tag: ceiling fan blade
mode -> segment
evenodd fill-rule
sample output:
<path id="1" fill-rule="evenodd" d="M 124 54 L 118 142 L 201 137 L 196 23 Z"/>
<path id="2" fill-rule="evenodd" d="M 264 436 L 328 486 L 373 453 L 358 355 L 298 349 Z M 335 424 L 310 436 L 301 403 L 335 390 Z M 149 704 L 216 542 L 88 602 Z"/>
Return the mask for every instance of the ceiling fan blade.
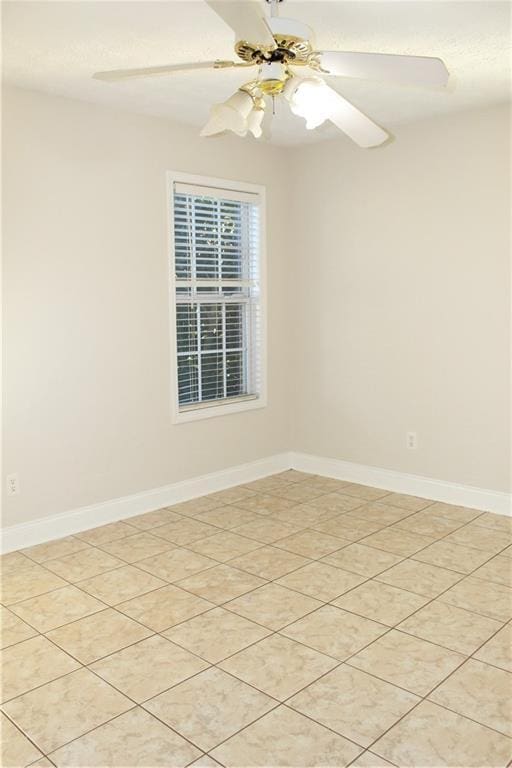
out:
<path id="1" fill-rule="evenodd" d="M 381 80 L 406 85 L 433 87 L 445 87 L 448 81 L 449 74 L 444 62 L 439 58 L 416 56 L 355 52 L 343 52 L 327 51 L 319 53 L 320 67 L 329 74 L 348 77 Z"/>
<path id="2" fill-rule="evenodd" d="M 389 138 L 389 134 L 369 118 L 333 89 L 326 85 L 325 87 L 329 90 L 329 101 L 330 105 L 329 118 L 338 128 L 352 139 L 357 144 L 361 147 L 366 148 L 374 147 L 381 144 Z"/>
<path id="3" fill-rule="evenodd" d="M 174 72 L 187 71 L 199 69 L 217 69 L 240 66 L 246 66 L 237 62 L 223 61 L 219 61 L 198 62 L 151 67 L 136 69 L 124 69 L 98 72 L 93 75 L 93 78 L 108 81 L 114 81 L 126 79 L 170 74 Z"/>
<path id="4" fill-rule="evenodd" d="M 261 2 L 257 0 L 205 0 L 206 4 L 234 31 L 236 42 L 243 41 L 275 48 L 275 41 L 264 14 Z"/>

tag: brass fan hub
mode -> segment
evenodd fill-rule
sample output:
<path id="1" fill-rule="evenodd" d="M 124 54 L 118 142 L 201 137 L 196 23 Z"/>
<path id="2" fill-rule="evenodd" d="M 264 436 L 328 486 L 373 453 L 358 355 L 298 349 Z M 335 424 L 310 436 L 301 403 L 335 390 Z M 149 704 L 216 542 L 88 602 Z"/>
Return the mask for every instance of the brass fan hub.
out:
<path id="1" fill-rule="evenodd" d="M 244 40 L 237 42 L 235 46 L 235 52 L 244 62 L 260 64 L 278 62 L 285 64 L 290 63 L 297 65 L 306 64 L 309 56 L 313 50 L 308 40 L 292 36 L 275 35 L 274 37 L 277 47 L 272 49 L 264 46 L 258 46 Z"/>

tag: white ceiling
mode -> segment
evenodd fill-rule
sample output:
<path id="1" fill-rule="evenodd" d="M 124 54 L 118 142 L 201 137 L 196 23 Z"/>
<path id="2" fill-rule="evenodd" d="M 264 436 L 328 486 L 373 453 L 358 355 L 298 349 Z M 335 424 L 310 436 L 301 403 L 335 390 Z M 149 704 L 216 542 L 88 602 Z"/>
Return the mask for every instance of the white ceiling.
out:
<path id="1" fill-rule="evenodd" d="M 121 83 L 106 83 L 90 79 L 94 71 L 233 57 L 233 39 L 231 31 L 202 0 L 150 1 L 55 2 L 12 0 L 3 3 L 3 77 L 9 84 L 173 119 L 200 128 L 207 120 L 210 104 L 223 100 L 248 78 L 244 71 L 217 70 L 186 73 Z M 510 64 L 510 2 L 486 2 L 431 0 L 364 1 L 285 0 L 280 7 L 280 15 L 299 19 L 315 29 L 316 48 L 441 56 L 452 75 L 448 91 L 431 91 L 342 78 L 329 78 L 330 84 L 385 128 L 434 116 L 507 101 L 511 91 Z M 298 144 L 336 136 L 338 130 L 328 124 L 314 131 L 306 131 L 302 120 L 290 114 L 288 109 L 276 101 L 277 112 L 272 131 L 272 141 L 277 144 Z"/>

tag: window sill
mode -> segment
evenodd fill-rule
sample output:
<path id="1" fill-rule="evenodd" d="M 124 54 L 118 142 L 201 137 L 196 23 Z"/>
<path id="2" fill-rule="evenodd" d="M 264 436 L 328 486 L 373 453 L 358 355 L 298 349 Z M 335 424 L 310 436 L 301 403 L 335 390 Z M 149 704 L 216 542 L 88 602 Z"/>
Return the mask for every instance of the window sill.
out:
<path id="1" fill-rule="evenodd" d="M 238 398 L 228 402 L 214 403 L 210 404 L 206 403 L 182 407 L 174 413 L 173 422 L 175 424 L 183 423 L 233 414 L 265 407 L 267 403 L 262 396 L 254 395 L 247 396 Z"/>

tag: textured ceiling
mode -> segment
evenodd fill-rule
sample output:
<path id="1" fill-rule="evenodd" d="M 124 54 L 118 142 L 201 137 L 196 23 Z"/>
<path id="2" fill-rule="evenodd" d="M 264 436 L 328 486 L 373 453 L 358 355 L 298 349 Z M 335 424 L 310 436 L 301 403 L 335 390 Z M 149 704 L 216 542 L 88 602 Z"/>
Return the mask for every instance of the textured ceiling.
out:
<path id="1" fill-rule="evenodd" d="M 137 67 L 220 58 L 232 58 L 233 37 L 229 28 L 200 0 L 148 2 L 67 2 L 58 2 L 3 1 L 3 77 L 6 82 L 22 87 L 169 118 L 200 128 L 207 120 L 210 104 L 224 100 L 248 78 L 243 71 L 217 70 L 187 73 L 121 83 L 106 83 L 90 79 L 93 71 Z M 431 0 L 427 3 L 406 0 L 358 2 L 307 0 L 287 0 L 280 5 L 280 15 L 302 20 L 314 29 L 316 48 L 441 56 L 452 75 L 448 91 L 432 91 L 343 78 L 329 78 L 330 84 L 385 128 L 429 117 L 507 101 L 510 97 L 510 2 L 484 2 Z M 293 116 L 277 99 L 271 139 L 275 144 L 300 144 L 337 135 L 337 129 L 329 125 L 307 132 L 301 119 Z"/>

